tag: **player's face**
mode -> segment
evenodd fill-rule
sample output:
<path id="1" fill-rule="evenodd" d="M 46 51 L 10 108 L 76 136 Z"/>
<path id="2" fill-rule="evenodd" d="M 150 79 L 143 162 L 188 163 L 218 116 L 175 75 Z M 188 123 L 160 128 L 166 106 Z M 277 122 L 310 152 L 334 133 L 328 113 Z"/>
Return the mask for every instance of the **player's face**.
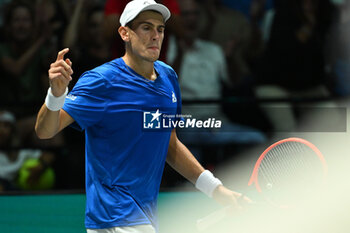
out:
<path id="1" fill-rule="evenodd" d="M 159 57 L 164 36 L 164 28 L 165 30 L 164 20 L 161 14 L 157 12 L 151 11 L 146 11 L 139 14 L 137 18 L 132 22 L 132 28 L 129 32 L 129 37 L 130 41 L 131 52 L 135 55 L 145 60 L 152 62 L 156 61 Z"/>

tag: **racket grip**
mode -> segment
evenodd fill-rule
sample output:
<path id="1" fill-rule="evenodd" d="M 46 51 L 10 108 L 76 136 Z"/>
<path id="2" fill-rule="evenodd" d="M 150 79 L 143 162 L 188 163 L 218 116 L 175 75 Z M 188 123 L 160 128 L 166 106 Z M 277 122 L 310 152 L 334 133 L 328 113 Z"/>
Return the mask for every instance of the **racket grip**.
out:
<path id="1" fill-rule="evenodd" d="M 202 218 L 197 220 L 197 230 L 199 231 L 203 231 L 210 227 L 211 226 L 217 223 L 226 217 L 228 213 L 229 208 L 233 208 L 231 206 L 227 206 L 225 207 L 215 211 L 208 215 Z"/>

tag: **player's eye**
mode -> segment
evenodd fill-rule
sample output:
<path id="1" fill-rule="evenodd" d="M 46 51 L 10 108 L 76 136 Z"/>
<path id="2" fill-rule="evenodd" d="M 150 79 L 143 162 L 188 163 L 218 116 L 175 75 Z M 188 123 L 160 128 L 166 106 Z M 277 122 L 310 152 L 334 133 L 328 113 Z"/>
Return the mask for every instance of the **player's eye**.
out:
<path id="1" fill-rule="evenodd" d="M 165 29 L 163 28 L 165 27 L 159 27 L 158 30 L 159 33 L 163 33 Z"/>

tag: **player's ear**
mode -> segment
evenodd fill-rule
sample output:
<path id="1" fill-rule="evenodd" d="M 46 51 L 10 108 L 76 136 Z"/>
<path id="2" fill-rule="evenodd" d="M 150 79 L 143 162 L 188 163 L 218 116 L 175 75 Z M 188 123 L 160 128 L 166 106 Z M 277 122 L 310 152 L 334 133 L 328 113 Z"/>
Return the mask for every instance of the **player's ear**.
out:
<path id="1" fill-rule="evenodd" d="M 123 41 L 128 42 L 129 42 L 130 38 L 130 36 L 129 31 L 127 27 L 120 26 L 118 30 L 119 33 Z"/>

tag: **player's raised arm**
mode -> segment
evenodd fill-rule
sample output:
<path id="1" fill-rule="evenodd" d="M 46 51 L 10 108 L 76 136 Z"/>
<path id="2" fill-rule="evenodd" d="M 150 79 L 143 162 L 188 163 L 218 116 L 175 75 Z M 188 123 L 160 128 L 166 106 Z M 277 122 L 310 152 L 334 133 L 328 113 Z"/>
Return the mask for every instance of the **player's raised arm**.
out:
<path id="1" fill-rule="evenodd" d="M 56 61 L 50 65 L 50 68 L 48 72 L 49 76 L 49 80 L 50 86 L 45 102 L 41 108 L 38 114 L 36 122 L 35 129 L 37 136 L 42 139 L 52 138 L 54 136 L 64 128 L 70 124 L 75 120 L 68 115 L 65 111 L 61 109 L 63 106 L 68 89 L 68 85 L 72 79 L 71 75 L 73 74 L 72 66 L 72 62 L 68 58 L 64 59 L 65 54 L 67 54 L 69 50 L 68 48 L 62 50 L 58 53 Z"/>

